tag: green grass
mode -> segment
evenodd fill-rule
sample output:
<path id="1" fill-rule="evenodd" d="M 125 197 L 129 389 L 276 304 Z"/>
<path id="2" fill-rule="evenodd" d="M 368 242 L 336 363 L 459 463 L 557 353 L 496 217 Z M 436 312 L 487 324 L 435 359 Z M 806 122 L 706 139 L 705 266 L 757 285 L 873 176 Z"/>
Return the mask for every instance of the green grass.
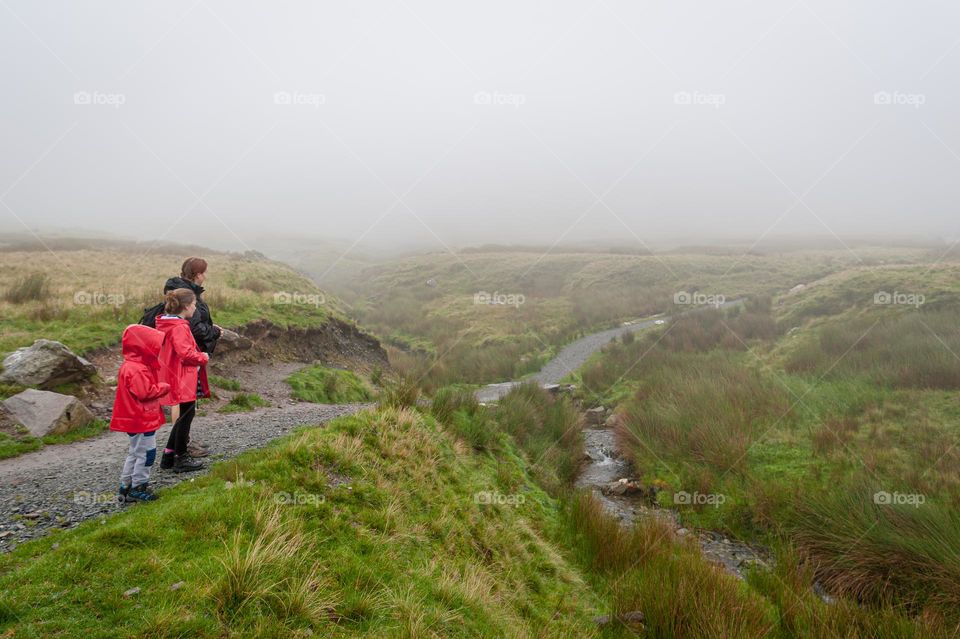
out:
<path id="1" fill-rule="evenodd" d="M 131 508 L 120 515 L 24 545 L 0 561 L 0 627 L 19 636 L 305 636 L 308 628 L 314 636 L 478 637 L 483 636 L 593 636 L 601 602 L 549 535 L 563 527 L 557 504 L 527 479 L 515 454 L 500 461 L 462 449 L 429 418 L 408 410 L 384 410 L 336 420 L 323 429 L 308 429 L 234 461 L 217 465 L 211 474 L 162 492 L 160 501 Z M 523 495 L 520 505 L 484 503 L 475 494 Z M 136 586 L 141 593 L 128 601 L 121 593 Z M 505 486 L 504 476 L 519 483 Z"/>
<path id="2" fill-rule="evenodd" d="M 937 309 L 908 310 L 862 306 L 851 296 L 853 306 L 836 305 L 795 334 L 769 330 L 772 318 L 781 327 L 792 324 L 796 305 L 756 308 L 749 322 L 743 323 L 744 315 L 699 313 L 636 342 L 612 344 L 579 373 L 587 400 L 618 398 L 624 442 L 642 478 L 671 486 L 659 495 L 660 504 L 677 510 L 684 525 L 711 529 L 781 547 L 833 593 L 843 596 L 844 623 L 859 624 L 861 636 L 873 636 L 863 629 L 889 626 L 889 636 L 924 636 L 958 626 L 960 559 L 960 537 L 954 534 L 960 514 L 960 455 L 953 446 L 960 434 L 960 416 L 953 391 L 956 364 L 949 352 L 960 313 L 943 304 Z M 675 506 L 672 492 L 680 490 L 725 496 L 721 507 Z M 923 496 L 920 507 L 876 504 L 872 496 L 879 492 Z M 782 609 L 783 621 L 813 632 L 817 625 L 809 613 L 802 619 Z M 869 616 L 853 611 L 850 601 L 869 605 Z M 763 590 L 776 600 L 799 595 Z"/>
<path id="3" fill-rule="evenodd" d="M 26 436 L 9 434 L 0 432 L 0 459 L 5 459 L 17 456 L 22 454 L 39 450 L 43 445 L 42 439 Z"/>
<path id="4" fill-rule="evenodd" d="M 25 387 L 20 386 L 15 384 L 0 384 L 0 401 L 4 400 L 25 390 Z"/>
<path id="5" fill-rule="evenodd" d="M 327 404 L 359 403 L 371 401 L 375 396 L 364 380 L 351 371 L 330 368 L 319 365 L 313 365 L 302 369 L 290 376 L 286 381 L 290 385 L 294 398 L 309 402 Z"/>
<path id="6" fill-rule="evenodd" d="M 97 436 L 107 431 L 109 426 L 107 421 L 97 419 L 87 425 L 76 429 L 67 433 L 45 436 L 41 438 L 32 437 L 24 430 L 14 433 L 6 433 L 0 432 L 0 459 L 10 458 L 26 453 L 38 450 L 44 446 L 67 444 Z"/>
<path id="7" fill-rule="evenodd" d="M 209 375 L 208 380 L 209 384 L 221 389 L 235 392 L 241 390 L 241 386 L 239 382 L 235 380 L 216 375 Z"/>
<path id="8" fill-rule="evenodd" d="M 268 407 L 270 403 L 257 394 L 241 392 L 233 396 L 228 403 L 218 409 L 219 413 L 249 412 L 261 407 Z"/>
<path id="9" fill-rule="evenodd" d="M 824 605 L 811 593 L 811 570 L 788 554 L 778 556 L 776 572 L 753 571 L 746 585 L 704 560 L 695 546 L 657 518 L 642 518 L 632 529 L 621 525 L 593 498 L 558 484 L 553 497 L 535 478 L 560 476 L 563 457 L 543 456 L 551 432 L 555 447 L 576 452 L 576 440 L 565 440 L 557 430 L 575 414 L 570 405 L 532 387 L 521 387 L 506 398 L 508 409 L 481 409 L 462 392 L 448 391 L 432 406 L 439 419 L 411 408 L 370 410 L 296 433 L 213 468 L 210 474 L 162 491 L 160 500 L 24 544 L 0 559 L 0 632 L 19 637 L 104 636 L 292 636 L 477 637 L 498 636 L 579 637 L 634 637 L 638 630 L 616 621 L 598 630 L 593 617 L 643 611 L 645 618 L 642 636 L 708 638 L 868 637 L 877 639 L 947 637 L 942 621 L 932 615 L 917 623 L 890 606 Z M 451 419 L 472 415 L 491 431 L 497 445 L 478 449 Z M 125 599 L 122 593 L 136 586 L 140 594 Z"/>

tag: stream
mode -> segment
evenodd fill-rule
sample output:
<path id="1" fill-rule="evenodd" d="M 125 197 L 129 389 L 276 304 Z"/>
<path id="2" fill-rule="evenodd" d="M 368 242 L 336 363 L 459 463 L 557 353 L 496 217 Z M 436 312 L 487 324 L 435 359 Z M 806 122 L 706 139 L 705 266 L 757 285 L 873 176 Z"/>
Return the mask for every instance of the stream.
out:
<path id="1" fill-rule="evenodd" d="M 575 487 L 590 490 L 606 509 L 628 527 L 641 517 L 656 517 L 671 524 L 679 536 L 696 535 L 701 551 L 707 560 L 722 567 L 728 572 L 743 580 L 747 568 L 757 564 L 767 565 L 770 557 L 765 549 L 728 538 L 717 532 L 704 530 L 692 531 L 682 527 L 676 510 L 651 506 L 644 497 L 635 495 L 619 495 L 607 493 L 603 488 L 622 479 L 632 479 L 632 464 L 621 455 L 613 430 L 605 426 L 586 426 L 583 431 L 586 456 L 589 460 L 582 468 Z"/>
<path id="2" fill-rule="evenodd" d="M 642 496 L 606 494 L 603 488 L 618 481 L 632 479 L 632 464 L 622 456 L 613 430 L 604 425 L 584 426 L 586 461 L 575 484 L 579 488 L 591 490 L 599 501 L 625 525 L 631 525 L 640 517 L 654 516 L 668 521 L 680 536 L 695 535 L 705 557 L 742 580 L 750 565 L 769 563 L 769 554 L 764 548 L 731 539 L 717 532 L 705 530 L 691 531 L 682 526 L 676 510 L 651 506 Z M 628 332 L 635 332 L 670 322 L 669 315 L 624 324 L 620 327 L 591 334 L 577 340 L 564 347 L 559 354 L 530 379 L 545 387 L 555 387 L 565 377 L 584 364 L 590 356 L 612 340 Z M 480 402 L 496 402 L 520 382 L 510 381 L 485 386 L 475 393 Z M 725 302 L 722 306 L 741 305 L 742 299 Z"/>

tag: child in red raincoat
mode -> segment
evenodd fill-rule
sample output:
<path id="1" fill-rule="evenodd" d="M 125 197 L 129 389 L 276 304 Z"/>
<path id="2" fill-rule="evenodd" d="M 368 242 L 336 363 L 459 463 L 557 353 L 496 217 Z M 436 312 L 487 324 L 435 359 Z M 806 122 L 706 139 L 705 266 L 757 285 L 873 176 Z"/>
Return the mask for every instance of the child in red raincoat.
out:
<path id="1" fill-rule="evenodd" d="M 161 379 L 169 384 L 170 390 L 162 400 L 163 405 L 179 405 L 179 415 L 172 429 L 161 459 L 161 469 L 172 469 L 178 473 L 200 470 L 203 466 L 202 462 L 191 457 L 187 451 L 191 424 L 196 412 L 197 396 L 210 397 L 206 369 L 209 356 L 197 349 L 196 342 L 192 334 L 189 321 L 196 309 L 196 297 L 193 291 L 186 289 L 176 289 L 166 292 L 164 314 L 156 318 L 156 328 L 166 336 L 160 356 L 161 370 Z"/>
<path id="2" fill-rule="evenodd" d="M 111 430 L 127 433 L 129 440 L 129 448 L 121 475 L 118 500 L 122 502 L 152 501 L 157 498 L 149 486 L 150 471 L 156 456 L 156 432 L 165 420 L 159 399 L 169 391 L 169 384 L 157 381 L 160 368 L 158 358 L 164 338 L 164 333 L 143 325 L 131 325 L 126 328 L 122 337 L 122 351 L 124 359 L 117 376 L 117 388 L 110 426 Z"/>

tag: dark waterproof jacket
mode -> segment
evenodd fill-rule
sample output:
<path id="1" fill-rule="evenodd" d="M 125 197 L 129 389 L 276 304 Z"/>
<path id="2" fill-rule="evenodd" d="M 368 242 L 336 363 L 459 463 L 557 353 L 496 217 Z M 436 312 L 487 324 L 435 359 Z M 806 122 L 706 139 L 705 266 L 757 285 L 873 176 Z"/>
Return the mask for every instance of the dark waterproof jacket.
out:
<path id="1" fill-rule="evenodd" d="M 168 279 L 164 287 L 164 293 L 179 288 L 186 288 L 191 290 L 195 293 L 197 301 L 196 310 L 190 321 L 190 328 L 199 350 L 209 354 L 213 353 L 221 334 L 220 330 L 214 326 L 209 308 L 202 296 L 204 288 L 181 277 L 173 277 Z"/>

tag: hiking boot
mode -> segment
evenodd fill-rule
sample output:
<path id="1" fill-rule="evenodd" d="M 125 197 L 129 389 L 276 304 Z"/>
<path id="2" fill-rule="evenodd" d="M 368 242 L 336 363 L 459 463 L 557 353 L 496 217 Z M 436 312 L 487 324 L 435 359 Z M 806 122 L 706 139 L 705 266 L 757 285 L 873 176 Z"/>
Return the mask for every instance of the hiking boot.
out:
<path id="1" fill-rule="evenodd" d="M 152 490 L 147 483 L 146 483 L 130 488 L 128 494 L 128 501 L 143 502 L 153 501 L 159 498 Z"/>
<path id="2" fill-rule="evenodd" d="M 197 447 L 206 450 L 210 449 L 209 448 L 208 444 L 201 440 L 192 438 L 188 438 L 188 446 L 192 444 Z"/>
<path id="3" fill-rule="evenodd" d="M 178 455 L 175 459 L 173 469 L 175 473 L 180 473 L 198 471 L 204 468 L 204 464 L 198 460 L 194 459 L 188 455 Z"/>
<path id="4" fill-rule="evenodd" d="M 200 458 L 209 456 L 210 454 L 209 450 L 197 442 L 190 441 L 187 446 L 187 452 L 190 457 L 196 458 Z"/>
<path id="5" fill-rule="evenodd" d="M 130 501 L 129 495 L 131 488 L 130 486 L 120 485 L 117 495 L 117 502 L 121 504 L 126 503 Z"/>
<path id="6" fill-rule="evenodd" d="M 173 468 L 175 464 L 175 454 L 172 452 L 164 452 L 161 457 L 160 464 L 160 468 L 164 470 L 168 470 Z"/>

